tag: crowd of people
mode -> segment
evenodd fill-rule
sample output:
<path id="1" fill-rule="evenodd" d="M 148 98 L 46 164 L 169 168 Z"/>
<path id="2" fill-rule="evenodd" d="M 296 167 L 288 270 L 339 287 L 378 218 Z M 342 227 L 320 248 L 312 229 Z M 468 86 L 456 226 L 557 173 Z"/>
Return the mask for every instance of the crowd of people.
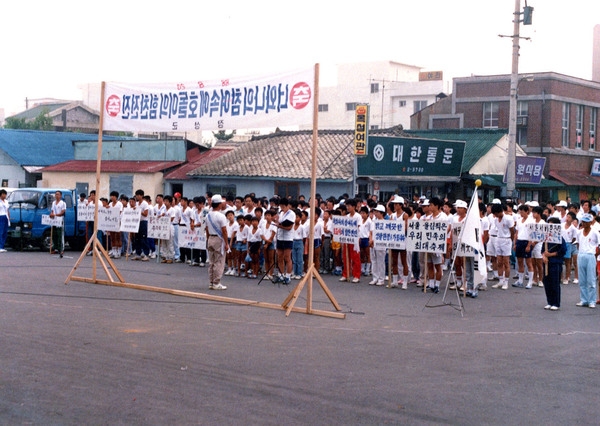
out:
<path id="1" fill-rule="evenodd" d="M 301 196 L 297 199 L 256 197 L 254 193 L 235 197 L 210 194 L 189 198 L 176 193 L 172 196 L 158 194 L 153 201 L 139 189 L 132 198 L 114 192 L 99 200 L 104 207 L 141 209 L 140 230 L 136 233 L 109 232 L 105 239 L 111 257 L 131 256 L 131 260 L 147 261 L 160 255 L 162 264 L 180 263 L 200 267 L 221 263 L 211 275 L 209 288 L 224 290 L 220 275 L 251 279 L 264 278 L 284 284 L 300 279 L 306 274 L 309 263 L 309 244 L 313 244 L 313 264 L 320 274 L 334 274 L 342 281 L 405 289 L 411 284 L 438 293 L 444 272 L 451 269 L 449 289 L 463 290 L 468 297 L 477 298 L 479 290 L 487 290 L 487 280 L 495 282 L 490 288 L 506 290 L 511 286 L 525 288 L 544 287 L 547 299 L 546 310 L 560 310 L 560 286 L 571 283 L 580 285 L 580 300 L 577 306 L 595 308 L 599 298 L 596 288 L 600 227 L 599 206 L 589 199 L 578 204 L 562 201 L 540 204 L 535 201 L 494 199 L 490 204 L 479 203 L 481 241 L 486 253 L 486 277 L 476 274 L 479 261 L 474 257 L 454 255 L 457 245 L 452 239 L 452 227 L 464 222 L 469 206 L 464 200 L 451 201 L 437 197 L 426 198 L 416 194 L 409 201 L 396 194 L 384 203 L 374 197 L 352 198 L 347 195 L 323 199 L 317 194 L 312 242 L 310 242 L 310 208 L 308 200 Z M 447 253 L 428 253 L 379 248 L 374 242 L 375 222 L 388 220 L 403 221 L 405 230 L 409 219 L 448 221 Z M 342 244 L 334 240 L 333 216 L 347 216 L 358 221 L 358 244 Z M 529 240 L 530 223 L 555 223 L 561 226 L 562 243 L 550 244 Z M 178 246 L 177 227 L 200 228 L 206 231 L 207 249 L 192 249 Z M 152 216 L 167 216 L 172 226 L 169 240 L 156 240 L 148 237 L 147 219 Z M 81 203 L 96 203 L 94 191 L 87 198 L 82 194 Z M 93 232 L 93 222 L 88 224 L 88 236 Z M 517 269 L 511 280 L 511 268 Z"/>

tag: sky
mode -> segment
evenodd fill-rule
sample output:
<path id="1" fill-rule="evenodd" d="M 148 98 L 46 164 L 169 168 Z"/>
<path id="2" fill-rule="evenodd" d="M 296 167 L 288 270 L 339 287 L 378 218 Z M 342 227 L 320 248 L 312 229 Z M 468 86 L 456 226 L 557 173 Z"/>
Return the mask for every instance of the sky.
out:
<path id="1" fill-rule="evenodd" d="M 512 35 L 515 0 L 371 0 L 367 1 L 343 0 L 277 0 L 221 0 L 171 1 L 106 0 L 99 2 L 64 0 L 22 0 L 3 3 L 0 15 L 0 106 L 8 117 L 25 109 L 25 99 L 51 98 L 82 100 L 81 85 L 106 81 L 139 83 L 191 81 L 275 73 L 320 64 L 324 68 L 334 64 L 379 60 L 390 60 L 422 67 L 426 70 L 442 70 L 449 90 L 452 77 L 511 73 L 512 41 L 497 35 Z M 532 38 L 521 42 L 519 72 L 523 73 L 552 71 L 591 80 L 593 27 L 600 23 L 600 0 L 528 0 L 528 5 L 534 7 L 533 25 L 521 27 L 521 36 Z"/>

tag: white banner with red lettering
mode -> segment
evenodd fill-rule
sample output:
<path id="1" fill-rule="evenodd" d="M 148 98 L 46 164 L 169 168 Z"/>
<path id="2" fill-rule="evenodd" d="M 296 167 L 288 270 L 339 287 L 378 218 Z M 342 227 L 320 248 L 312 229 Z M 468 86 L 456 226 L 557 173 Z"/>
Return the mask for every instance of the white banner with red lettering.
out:
<path id="1" fill-rule="evenodd" d="M 107 82 L 105 86 L 104 113 L 103 130 L 124 131 L 134 131 L 141 130 L 158 132 L 218 130 L 286 126 L 312 123 L 314 92 L 314 68 L 268 76 L 195 81 L 164 84 L 131 84 Z"/>

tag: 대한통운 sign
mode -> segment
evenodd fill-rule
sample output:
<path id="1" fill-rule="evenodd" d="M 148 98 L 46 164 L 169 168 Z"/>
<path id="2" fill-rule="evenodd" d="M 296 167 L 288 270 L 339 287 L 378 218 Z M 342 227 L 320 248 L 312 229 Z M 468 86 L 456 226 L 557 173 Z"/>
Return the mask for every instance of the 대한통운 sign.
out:
<path id="1" fill-rule="evenodd" d="M 364 157 L 357 157 L 358 176 L 434 177 L 459 177 L 461 173 L 465 142 L 461 141 L 450 141 L 416 138 L 376 137 L 370 135 L 368 143 L 368 155 Z"/>
<path id="2" fill-rule="evenodd" d="M 313 118 L 314 86 L 314 69 L 310 68 L 276 75 L 250 78 L 232 78 L 163 84 L 134 84 L 106 83 L 104 105 L 104 130 L 128 131 L 143 130 L 162 132 L 167 131 L 193 131 L 267 127 L 304 124 L 311 123 Z"/>

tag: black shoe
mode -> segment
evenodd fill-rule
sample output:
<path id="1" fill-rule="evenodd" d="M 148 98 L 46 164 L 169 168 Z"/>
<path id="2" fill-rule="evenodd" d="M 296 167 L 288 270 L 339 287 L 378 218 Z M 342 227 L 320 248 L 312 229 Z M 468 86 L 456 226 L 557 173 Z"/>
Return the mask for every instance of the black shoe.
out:
<path id="1" fill-rule="evenodd" d="M 440 287 L 436 286 L 432 288 L 433 293 L 437 294 L 438 292 L 439 294 L 439 288 Z"/>

